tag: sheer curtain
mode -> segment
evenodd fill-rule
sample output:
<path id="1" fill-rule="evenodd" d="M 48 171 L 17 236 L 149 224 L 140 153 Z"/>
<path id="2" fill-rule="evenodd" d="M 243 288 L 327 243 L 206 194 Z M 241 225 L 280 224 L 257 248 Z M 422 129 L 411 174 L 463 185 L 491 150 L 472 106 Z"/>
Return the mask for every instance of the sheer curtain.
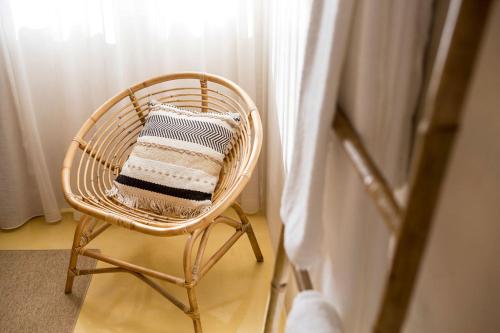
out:
<path id="1" fill-rule="evenodd" d="M 59 221 L 61 208 L 66 207 L 60 190 L 59 172 L 66 147 L 82 123 L 98 106 L 115 93 L 138 81 L 169 72 L 182 71 L 206 71 L 227 77 L 240 85 L 260 104 L 261 93 L 258 88 L 261 75 L 259 37 L 261 33 L 260 15 L 263 8 L 258 1 L 243 0 L 127 1 L 96 0 L 92 1 L 32 0 L 0 0 L 0 80 L 1 114 L 0 152 L 3 161 L 0 165 L 1 206 L 0 229 L 16 228 L 32 216 L 45 215 L 47 222 Z M 252 213 L 260 208 L 259 183 L 257 175 L 242 196 L 244 207 Z"/>
<path id="2" fill-rule="evenodd" d="M 307 31 L 312 0 L 273 0 L 268 2 L 268 8 L 266 12 L 264 60 L 266 80 L 267 127 L 266 176 L 266 215 L 273 243 L 277 245 L 281 225 L 280 210 L 282 189 L 286 172 L 290 169 L 292 153 L 295 148 L 293 143 L 299 102 L 299 96 Z"/>

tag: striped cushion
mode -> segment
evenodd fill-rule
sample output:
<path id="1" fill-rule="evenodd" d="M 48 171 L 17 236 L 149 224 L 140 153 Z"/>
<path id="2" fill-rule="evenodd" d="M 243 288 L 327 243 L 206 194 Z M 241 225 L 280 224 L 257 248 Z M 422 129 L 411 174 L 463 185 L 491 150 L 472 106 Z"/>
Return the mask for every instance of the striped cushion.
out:
<path id="1" fill-rule="evenodd" d="M 239 113 L 218 113 L 190 111 L 152 101 L 149 105 L 150 110 L 143 128 L 138 137 L 137 141 L 108 195 L 128 207 L 149 210 L 159 214 L 180 217 L 194 217 L 210 208 L 213 193 L 218 180 L 224 158 L 236 137 L 240 121 Z"/>

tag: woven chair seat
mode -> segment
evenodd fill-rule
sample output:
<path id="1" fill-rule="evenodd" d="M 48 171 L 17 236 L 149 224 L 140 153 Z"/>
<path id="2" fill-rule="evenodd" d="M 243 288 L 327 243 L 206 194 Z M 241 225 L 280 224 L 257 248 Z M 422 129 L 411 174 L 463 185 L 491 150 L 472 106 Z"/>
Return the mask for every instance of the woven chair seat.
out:
<path id="1" fill-rule="evenodd" d="M 232 204 L 245 186 L 256 164 L 262 143 L 262 128 L 259 114 L 253 102 L 243 90 L 231 81 L 215 75 L 191 72 L 165 75 L 137 84 L 119 93 L 100 106 L 84 124 L 73 140 L 68 150 L 63 164 L 62 179 L 64 194 L 71 206 L 80 211 L 109 223 L 115 224 L 146 233 L 165 236 L 186 233 L 205 227 Z M 127 207 L 110 198 L 106 194 L 127 158 L 143 126 L 149 110 L 147 104 L 151 99 L 188 109 L 206 112 L 238 112 L 241 116 L 241 126 L 238 139 L 224 161 L 220 177 L 213 196 L 213 204 L 210 210 L 194 218 L 178 218 L 159 215 L 152 212 Z"/>

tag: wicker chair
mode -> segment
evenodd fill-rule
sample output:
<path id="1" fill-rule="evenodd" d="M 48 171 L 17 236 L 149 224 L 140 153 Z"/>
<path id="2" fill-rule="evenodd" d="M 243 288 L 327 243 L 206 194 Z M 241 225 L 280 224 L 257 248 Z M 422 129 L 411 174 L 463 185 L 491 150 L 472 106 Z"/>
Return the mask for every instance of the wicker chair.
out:
<path id="1" fill-rule="evenodd" d="M 76 227 L 68 271 L 65 292 L 70 294 L 75 276 L 100 273 L 128 272 L 145 282 L 192 318 L 195 332 L 202 332 L 195 288 L 199 281 L 245 232 L 248 236 L 257 261 L 262 263 L 263 257 L 248 218 L 235 200 L 248 182 L 258 160 L 262 142 L 262 127 L 258 110 L 249 96 L 233 82 L 215 75 L 191 72 L 160 76 L 135 85 L 119 93 L 101 105 L 83 125 L 71 143 L 64 159 L 62 170 L 62 185 L 65 197 L 71 206 L 84 214 Z M 157 100 L 192 109 L 215 112 L 238 112 L 243 120 L 238 141 L 225 159 L 219 182 L 213 196 L 213 205 L 209 211 L 195 218 L 183 219 L 163 216 L 144 210 L 128 208 L 107 197 L 106 193 L 129 154 L 148 113 L 147 102 L 151 97 Z M 183 254 L 183 266 L 184 278 L 156 271 L 107 256 L 85 248 L 88 244 L 112 224 L 147 234 L 161 236 L 188 235 Z M 219 222 L 234 227 L 235 232 L 210 258 L 203 260 L 206 245 L 211 231 Z M 187 289 L 188 305 L 174 297 L 150 278 L 163 280 Z M 84 270 L 76 268 L 79 255 L 90 257 L 108 263 L 111 267 Z M 222 215 L 231 206 L 239 217 L 239 221 Z M 199 247 L 193 251 L 198 240 Z"/>

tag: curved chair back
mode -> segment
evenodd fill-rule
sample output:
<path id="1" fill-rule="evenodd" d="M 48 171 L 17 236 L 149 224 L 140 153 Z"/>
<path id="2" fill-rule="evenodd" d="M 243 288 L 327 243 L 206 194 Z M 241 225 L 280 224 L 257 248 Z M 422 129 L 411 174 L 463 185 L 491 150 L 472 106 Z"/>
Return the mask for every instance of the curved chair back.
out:
<path id="1" fill-rule="evenodd" d="M 219 215 L 233 203 L 246 185 L 256 165 L 261 148 L 263 135 L 260 117 L 254 102 L 238 85 L 222 77 L 204 73 L 186 72 L 160 76 L 135 85 L 119 93 L 100 106 L 82 126 L 71 143 L 64 159 L 62 173 L 62 184 L 65 197 L 72 207 L 94 217 L 146 233 L 160 235 L 171 235 L 192 232 L 196 229 L 205 227 L 215 217 Z M 238 139 L 224 161 L 219 181 L 214 193 L 212 209 L 195 218 L 185 219 L 163 216 L 147 211 L 126 207 L 107 197 L 106 192 L 111 186 L 135 143 L 149 111 L 147 104 L 152 99 L 182 107 L 207 112 L 238 112 L 242 120 Z"/>

